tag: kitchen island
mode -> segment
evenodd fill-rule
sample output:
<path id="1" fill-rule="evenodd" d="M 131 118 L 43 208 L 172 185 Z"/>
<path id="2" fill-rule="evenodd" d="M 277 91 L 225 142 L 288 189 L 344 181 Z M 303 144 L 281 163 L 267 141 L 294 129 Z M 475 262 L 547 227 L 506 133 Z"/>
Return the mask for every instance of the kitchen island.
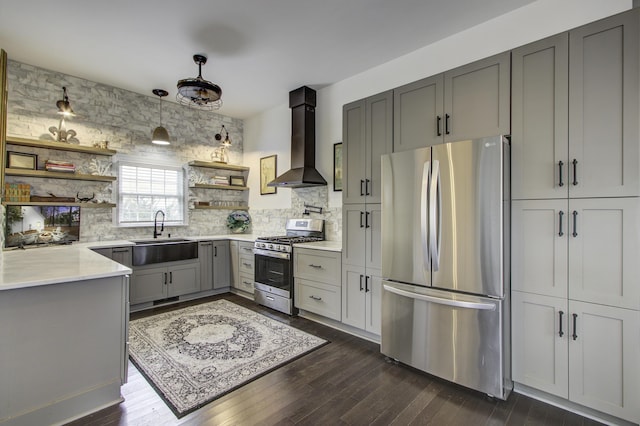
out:
<path id="1" fill-rule="evenodd" d="M 128 275 L 132 270 L 89 250 L 86 245 L 57 246 L 2 252 L 0 277 L 0 425 L 24 425 L 64 423 L 122 401 L 120 386 L 126 381 L 127 373 L 128 307 Z"/>

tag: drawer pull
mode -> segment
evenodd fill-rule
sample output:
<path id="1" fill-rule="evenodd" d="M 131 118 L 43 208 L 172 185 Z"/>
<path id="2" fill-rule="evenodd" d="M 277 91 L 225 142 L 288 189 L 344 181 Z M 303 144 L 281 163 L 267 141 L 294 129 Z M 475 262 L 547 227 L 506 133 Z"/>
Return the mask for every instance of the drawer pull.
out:
<path id="1" fill-rule="evenodd" d="M 244 262 L 242 264 L 247 267 L 251 267 L 252 265 L 252 264 Z"/>
<path id="2" fill-rule="evenodd" d="M 315 295 L 311 295 L 308 297 L 316 301 L 321 301 L 322 299 L 321 297 L 313 296 Z"/>
<path id="3" fill-rule="evenodd" d="M 129 251 L 129 249 L 113 249 L 112 252 L 115 253 L 125 253 Z"/>
<path id="4" fill-rule="evenodd" d="M 243 284 L 250 286 L 254 283 L 251 282 L 243 281 Z"/>
<path id="5" fill-rule="evenodd" d="M 322 267 L 321 265 L 309 264 L 310 267 L 318 269 L 321 269 Z"/>

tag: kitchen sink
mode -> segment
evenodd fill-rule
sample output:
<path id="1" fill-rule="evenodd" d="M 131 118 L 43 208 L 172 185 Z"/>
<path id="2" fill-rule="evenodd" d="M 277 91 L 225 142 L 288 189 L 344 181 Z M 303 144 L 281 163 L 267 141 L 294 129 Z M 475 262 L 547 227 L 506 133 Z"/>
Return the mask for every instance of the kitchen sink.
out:
<path id="1" fill-rule="evenodd" d="M 155 239 L 153 240 L 148 240 L 134 241 L 133 252 L 133 266 L 140 266 L 168 262 L 196 259 L 198 256 L 198 242 L 185 239 Z"/>

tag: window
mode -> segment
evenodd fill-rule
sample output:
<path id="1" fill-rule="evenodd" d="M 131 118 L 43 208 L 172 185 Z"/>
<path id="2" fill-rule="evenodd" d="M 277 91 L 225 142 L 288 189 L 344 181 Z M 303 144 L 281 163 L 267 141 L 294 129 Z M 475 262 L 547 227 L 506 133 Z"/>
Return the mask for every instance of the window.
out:
<path id="1" fill-rule="evenodd" d="M 154 165 L 126 162 L 120 162 L 118 178 L 118 203 L 117 224 L 123 226 L 144 226 L 153 224 L 155 212 L 161 209 L 165 214 L 164 224 L 169 225 L 185 225 L 184 173 L 181 167 L 174 166 Z"/>

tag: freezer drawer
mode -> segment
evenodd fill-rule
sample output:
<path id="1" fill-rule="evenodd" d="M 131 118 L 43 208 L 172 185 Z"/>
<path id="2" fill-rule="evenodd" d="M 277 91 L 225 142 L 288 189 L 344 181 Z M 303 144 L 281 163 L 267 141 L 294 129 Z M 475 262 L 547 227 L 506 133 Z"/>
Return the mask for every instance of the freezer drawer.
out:
<path id="1" fill-rule="evenodd" d="M 385 355 L 428 373 L 505 400 L 512 388 L 509 372 L 505 375 L 508 355 L 503 340 L 503 300 L 459 294 L 387 281 L 383 281 L 381 351 Z"/>

